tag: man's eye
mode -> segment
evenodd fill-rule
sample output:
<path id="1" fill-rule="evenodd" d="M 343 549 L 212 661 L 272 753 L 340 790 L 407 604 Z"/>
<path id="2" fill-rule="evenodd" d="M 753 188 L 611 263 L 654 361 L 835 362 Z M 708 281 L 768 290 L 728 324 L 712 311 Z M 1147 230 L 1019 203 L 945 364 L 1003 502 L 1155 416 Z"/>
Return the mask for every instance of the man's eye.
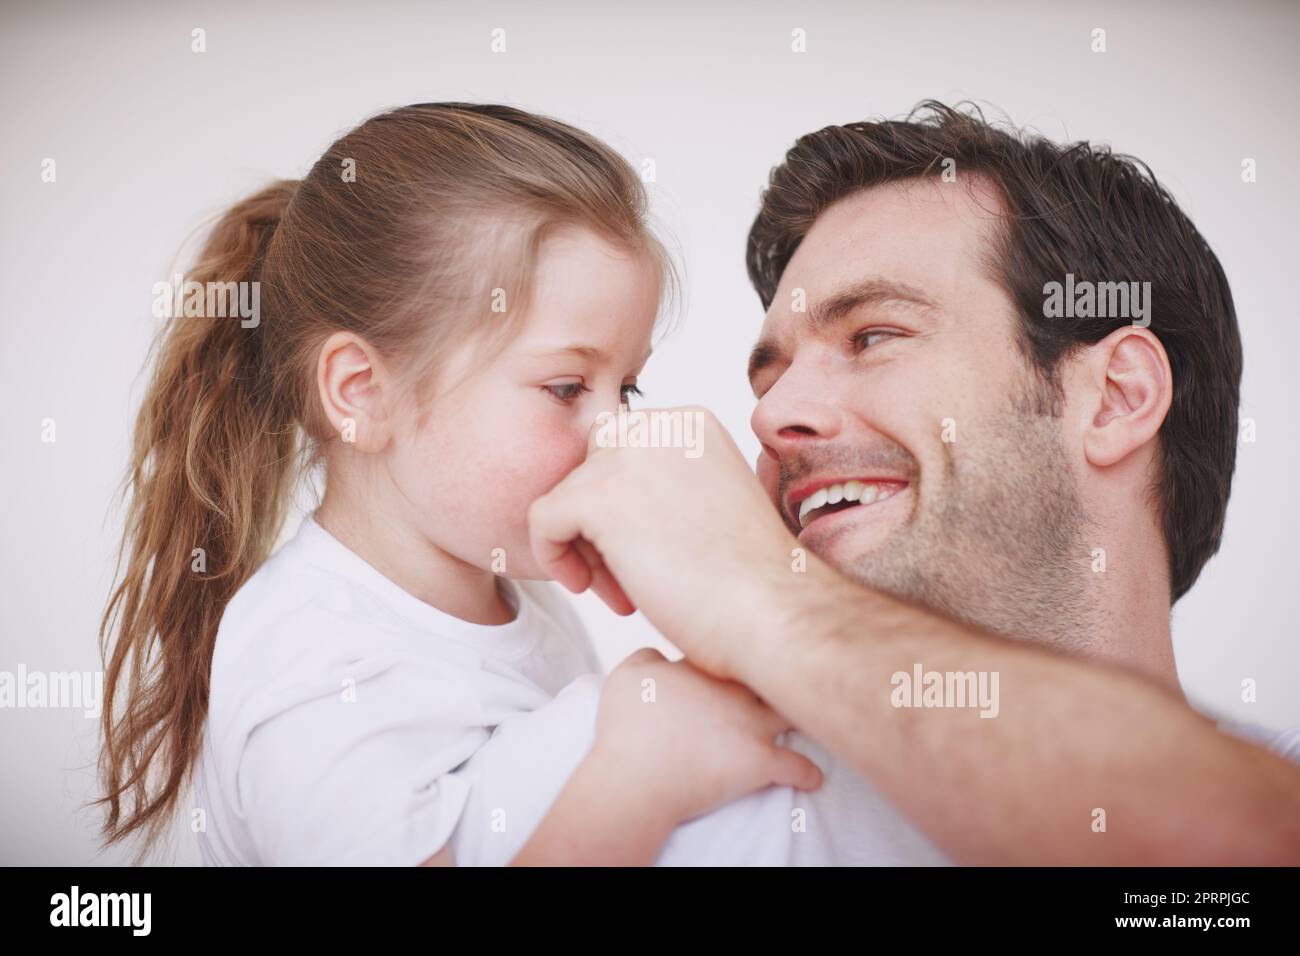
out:
<path id="1" fill-rule="evenodd" d="M 562 402 L 566 403 L 574 400 L 582 393 L 588 390 L 581 382 L 542 386 L 543 390 Z"/>
<path id="2" fill-rule="evenodd" d="M 621 398 L 624 404 L 630 404 L 630 398 L 634 396 L 637 397 L 643 397 L 643 393 L 639 388 L 636 383 L 628 383 L 621 386 Z"/>
<path id="3" fill-rule="evenodd" d="M 863 351 L 885 338 L 897 337 L 898 333 L 890 329 L 871 328 L 860 331 L 853 336 L 852 343 L 856 351 Z"/>

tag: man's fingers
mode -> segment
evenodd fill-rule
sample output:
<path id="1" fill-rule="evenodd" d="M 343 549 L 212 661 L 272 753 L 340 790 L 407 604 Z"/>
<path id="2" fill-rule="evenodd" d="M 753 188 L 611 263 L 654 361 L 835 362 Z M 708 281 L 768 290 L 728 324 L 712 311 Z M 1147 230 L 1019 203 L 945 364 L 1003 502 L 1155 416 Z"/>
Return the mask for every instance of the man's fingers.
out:
<path id="1" fill-rule="evenodd" d="M 602 557 L 592 544 L 584 539 L 580 538 L 573 543 L 575 548 L 591 570 L 591 588 L 607 605 L 614 613 L 624 616 L 634 613 L 636 608 L 605 563 Z"/>
<path id="2" fill-rule="evenodd" d="M 662 662 L 667 660 L 665 656 L 655 648 L 649 647 L 641 647 L 629 654 L 621 663 L 644 664 Z"/>
<path id="3" fill-rule="evenodd" d="M 547 562 L 540 558 L 548 576 L 558 582 L 572 593 L 577 594 L 582 593 L 590 587 L 592 579 L 591 570 L 575 548 L 568 544 L 555 558 Z"/>
<path id="4" fill-rule="evenodd" d="M 783 785 L 806 791 L 816 790 L 821 785 L 823 777 L 819 768 L 804 755 L 787 748 L 774 746 L 771 751 L 768 771 L 771 784 L 779 786 Z"/>
<path id="5" fill-rule="evenodd" d="M 530 543 L 534 556 L 544 573 L 575 594 L 591 588 L 616 613 L 625 616 L 635 612 L 636 608 L 606 565 L 598 550 L 583 535 L 581 517 L 585 512 L 581 505 L 586 502 L 580 483 L 575 483 L 575 472 L 532 504 L 528 516 Z"/>
<path id="6" fill-rule="evenodd" d="M 762 709 L 762 725 L 763 731 L 773 737 L 777 735 L 794 729 L 794 725 L 785 717 L 755 695 L 756 704 Z"/>
<path id="7" fill-rule="evenodd" d="M 575 545 L 581 536 L 581 529 L 573 515 L 578 514 L 575 510 L 566 506 L 566 496 L 558 486 L 532 503 L 528 516 L 530 544 L 534 557 L 545 575 L 557 581 L 573 593 L 581 593 L 592 585 L 593 570 Z"/>

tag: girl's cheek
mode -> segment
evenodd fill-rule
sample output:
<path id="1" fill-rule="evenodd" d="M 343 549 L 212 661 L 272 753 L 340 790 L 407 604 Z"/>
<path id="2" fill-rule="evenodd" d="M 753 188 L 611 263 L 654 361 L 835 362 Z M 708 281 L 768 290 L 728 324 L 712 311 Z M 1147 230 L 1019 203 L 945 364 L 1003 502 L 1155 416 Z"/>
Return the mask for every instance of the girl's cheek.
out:
<path id="1" fill-rule="evenodd" d="M 585 430 L 573 428 L 554 428 L 547 430 L 540 430 L 533 436 L 527 469 L 534 475 L 538 495 L 545 493 L 581 464 L 586 458 L 587 435 Z"/>

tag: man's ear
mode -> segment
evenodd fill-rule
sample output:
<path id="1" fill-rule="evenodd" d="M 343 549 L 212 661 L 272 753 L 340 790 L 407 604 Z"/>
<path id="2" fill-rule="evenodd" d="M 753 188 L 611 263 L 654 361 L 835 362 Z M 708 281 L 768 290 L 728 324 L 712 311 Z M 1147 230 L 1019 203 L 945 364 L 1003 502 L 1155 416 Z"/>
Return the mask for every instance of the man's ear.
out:
<path id="1" fill-rule="evenodd" d="M 386 446 L 391 436 L 393 387 L 391 379 L 377 352 L 362 338 L 350 332 L 339 331 L 330 335 L 319 349 L 316 376 L 319 400 L 329 423 L 342 442 L 355 445 L 357 449 L 366 452 L 379 452 Z"/>
<path id="2" fill-rule="evenodd" d="M 1085 374 L 1092 389 L 1084 423 L 1084 454 L 1091 464 L 1100 467 L 1113 465 L 1150 441 L 1157 435 L 1171 404 L 1173 392 L 1172 374 L 1166 353 L 1161 343 L 1147 328 L 1125 325 L 1087 349 L 1088 357 L 1084 364 Z"/>

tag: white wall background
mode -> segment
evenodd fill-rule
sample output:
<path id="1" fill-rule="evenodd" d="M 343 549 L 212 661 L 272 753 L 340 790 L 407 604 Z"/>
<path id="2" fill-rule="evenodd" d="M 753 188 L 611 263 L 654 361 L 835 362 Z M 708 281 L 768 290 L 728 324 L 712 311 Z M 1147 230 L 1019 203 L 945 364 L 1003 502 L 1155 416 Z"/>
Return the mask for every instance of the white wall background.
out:
<path id="1" fill-rule="evenodd" d="M 1292 482 L 1300 468 L 1300 429 L 1291 390 L 1300 342 L 1296 228 L 1300 191 L 1294 166 L 1300 145 L 1294 114 L 1300 10 L 1283 3 L 864 4 L 843 2 L 448 4 L 372 0 L 357 4 L 241 3 L 9 4 L 0 15 L 0 275 L 5 298 L 0 353 L 3 534 L 0 538 L 0 670 L 97 670 L 96 629 L 109 584 L 119 516 L 108 509 L 126 458 L 142 360 L 156 325 L 149 311 L 152 283 L 168 278 L 179 244 L 200 221 L 273 176 L 301 176 L 334 137 L 380 108 L 433 100 L 500 101 L 555 115 L 604 137 L 633 161 L 655 159 L 654 204 L 686 259 L 686 320 L 652 361 L 643 384 L 653 404 L 702 403 L 714 408 L 753 457 L 744 362 L 762 315 L 743 268 L 743 242 L 767 174 L 798 135 L 829 124 L 903 112 L 921 98 L 976 99 L 1052 136 L 1106 141 L 1151 163 L 1215 247 L 1232 282 L 1247 354 L 1242 413 L 1257 420 L 1257 442 L 1242 447 L 1224 546 L 1174 616 L 1179 669 L 1195 702 L 1274 727 L 1300 721 L 1294 544 L 1300 525 Z M 121 862 L 125 853 L 96 851 L 94 816 L 76 808 L 92 791 L 96 726 L 75 710 L 0 710 L 0 863 Z M 616 620 L 591 598 L 580 605 L 608 661 L 655 637 L 641 619 Z M 1258 680 L 1258 703 L 1239 703 L 1241 678 Z M 507 53 L 490 53 L 490 30 L 506 29 Z M 1242 158 L 1258 161 L 1258 182 L 1241 183 Z M 1091 30 L 1107 30 L 1107 52 L 1090 52 Z M 206 29 L 207 53 L 190 52 L 194 27 Z M 790 52 L 793 29 L 807 31 L 807 53 Z M 41 162 L 56 159 L 57 182 L 41 183 Z M 41 443 L 41 422 L 56 421 L 57 442 Z M 197 858 L 184 839 L 177 860 Z"/>

